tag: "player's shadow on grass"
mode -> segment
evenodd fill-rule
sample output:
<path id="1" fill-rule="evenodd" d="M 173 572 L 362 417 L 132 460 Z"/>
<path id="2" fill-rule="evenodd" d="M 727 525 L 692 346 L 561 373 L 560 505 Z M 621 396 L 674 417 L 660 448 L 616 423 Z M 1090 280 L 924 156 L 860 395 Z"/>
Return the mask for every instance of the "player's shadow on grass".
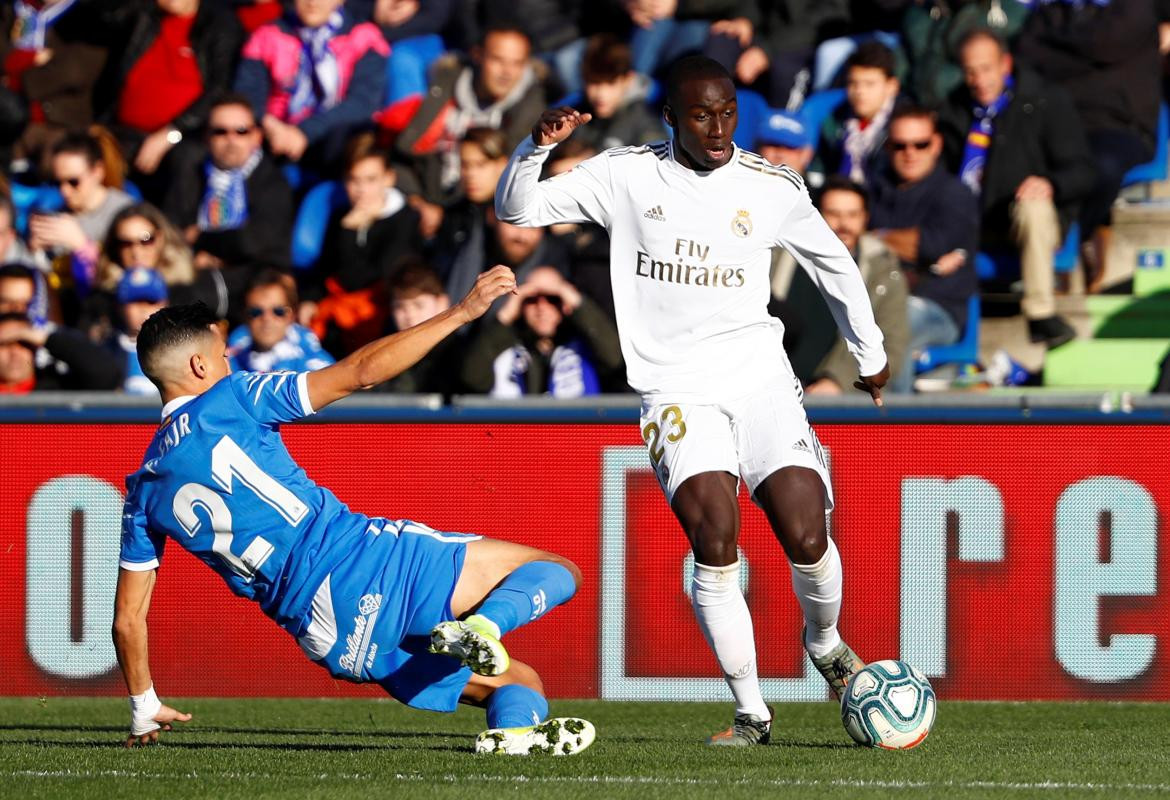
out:
<path id="1" fill-rule="evenodd" d="M 809 749 L 852 750 L 860 748 L 857 744 L 850 742 L 812 742 L 781 740 L 774 739 L 769 746 L 790 748 Z"/>
<path id="2" fill-rule="evenodd" d="M 216 742 L 186 740 L 181 734 L 171 734 L 161 741 L 161 745 L 169 748 L 190 750 L 213 749 L 292 751 L 313 752 L 358 752 L 369 751 L 392 752 L 425 751 L 446 752 L 467 752 L 471 748 L 466 744 L 430 745 L 405 746 L 392 744 L 377 744 L 322 742 L 318 743 L 294 742 L 241 742 L 229 740 Z M 57 740 L 41 738 L 7 739 L 0 741 L 0 747 L 16 744 L 52 748 L 85 749 L 104 749 L 114 747 L 123 748 L 123 741 L 116 738 L 93 740 Z M 124 729 L 119 728 L 117 732 L 124 733 Z"/>
<path id="3" fill-rule="evenodd" d="M 80 725 L 34 724 L 0 724 L 0 731 L 61 731 L 86 733 L 91 732 L 97 733 L 112 732 L 120 732 L 124 733 L 128 730 L 126 726 Z"/>

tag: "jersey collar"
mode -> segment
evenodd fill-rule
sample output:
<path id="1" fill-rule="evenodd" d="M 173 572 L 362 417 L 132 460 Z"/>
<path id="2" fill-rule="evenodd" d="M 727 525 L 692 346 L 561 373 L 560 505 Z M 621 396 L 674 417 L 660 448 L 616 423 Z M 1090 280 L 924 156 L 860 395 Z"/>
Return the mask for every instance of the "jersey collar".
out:
<path id="1" fill-rule="evenodd" d="M 164 420 L 181 406 L 194 399 L 196 395 L 188 395 L 174 398 L 162 407 L 160 419 Z"/>

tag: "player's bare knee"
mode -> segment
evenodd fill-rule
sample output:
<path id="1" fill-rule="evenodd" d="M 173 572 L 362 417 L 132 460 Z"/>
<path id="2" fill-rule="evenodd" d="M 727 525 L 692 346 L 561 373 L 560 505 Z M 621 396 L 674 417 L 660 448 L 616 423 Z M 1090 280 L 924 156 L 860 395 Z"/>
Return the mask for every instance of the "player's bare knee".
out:
<path id="1" fill-rule="evenodd" d="M 711 566 L 725 566 L 735 562 L 737 557 L 738 525 L 727 520 L 705 519 L 687 530 L 697 562 Z"/>
<path id="2" fill-rule="evenodd" d="M 803 519 L 797 518 L 790 522 L 783 536 L 783 543 L 790 559 L 796 564 L 813 564 L 822 558 L 827 548 L 827 536 L 823 516 L 815 517 L 808 516 Z"/>

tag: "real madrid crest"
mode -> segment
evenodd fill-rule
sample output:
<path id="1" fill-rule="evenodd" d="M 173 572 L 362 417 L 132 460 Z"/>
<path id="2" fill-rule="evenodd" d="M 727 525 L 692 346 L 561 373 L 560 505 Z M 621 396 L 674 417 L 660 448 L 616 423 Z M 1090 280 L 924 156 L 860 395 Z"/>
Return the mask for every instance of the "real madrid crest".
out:
<path id="1" fill-rule="evenodd" d="M 751 235 L 753 228 L 749 211 L 740 209 L 732 221 L 731 226 L 733 233 L 740 238 L 746 238 Z"/>

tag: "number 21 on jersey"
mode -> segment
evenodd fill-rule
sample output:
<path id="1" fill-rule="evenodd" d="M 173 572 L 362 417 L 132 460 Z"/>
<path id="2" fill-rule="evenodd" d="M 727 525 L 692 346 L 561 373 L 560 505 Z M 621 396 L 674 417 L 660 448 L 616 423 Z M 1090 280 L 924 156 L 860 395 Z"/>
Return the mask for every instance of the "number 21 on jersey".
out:
<path id="1" fill-rule="evenodd" d="M 231 512 L 220 494 L 208 486 L 192 482 L 181 487 L 174 497 L 172 507 L 176 519 L 189 536 L 193 537 L 201 530 L 202 522 L 196 512 L 201 508 L 209 517 L 213 533 L 212 549 L 232 571 L 249 582 L 274 550 L 273 546 L 261 536 L 256 536 L 238 557 L 232 550 L 233 534 Z M 227 494 L 234 494 L 233 482 L 237 479 L 261 500 L 273 508 L 292 526 L 298 525 L 308 513 L 308 506 L 283 485 L 262 470 L 230 437 L 224 435 L 211 450 L 211 477 Z"/>

